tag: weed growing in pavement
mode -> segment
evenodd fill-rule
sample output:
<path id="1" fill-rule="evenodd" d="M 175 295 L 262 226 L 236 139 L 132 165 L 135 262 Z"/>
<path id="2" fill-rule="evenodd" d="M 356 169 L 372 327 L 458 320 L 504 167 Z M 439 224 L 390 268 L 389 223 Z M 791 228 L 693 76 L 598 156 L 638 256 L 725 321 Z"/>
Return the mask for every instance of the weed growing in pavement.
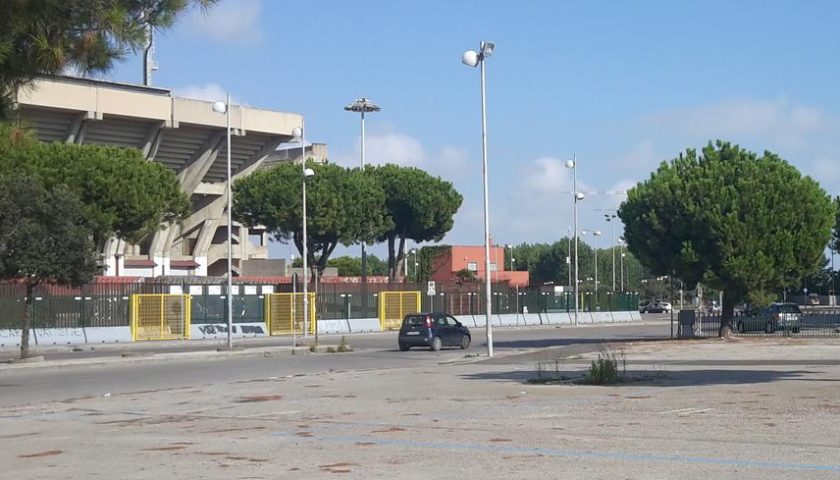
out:
<path id="1" fill-rule="evenodd" d="M 624 381 L 626 374 L 626 356 L 623 349 L 617 352 L 609 347 L 602 347 L 597 359 L 592 361 L 589 369 L 584 378 L 584 383 L 598 385 L 602 385 L 615 384 Z"/>
<path id="2" fill-rule="evenodd" d="M 562 359 L 556 359 L 551 362 L 537 362 L 536 369 L 537 378 L 532 378 L 527 380 L 527 383 L 536 384 L 541 384 L 563 382 L 568 382 L 572 378 L 561 375 L 561 371 L 560 367 L 562 364 Z"/>
<path id="3" fill-rule="evenodd" d="M 318 344 L 313 342 L 309 344 L 309 348 L 310 352 L 314 353 L 316 351 Z"/>
<path id="4" fill-rule="evenodd" d="M 328 346 L 326 350 L 327 353 L 336 353 L 336 349 L 334 347 L 330 346 Z"/>
<path id="5" fill-rule="evenodd" d="M 337 351 L 343 353 L 352 351 L 351 347 L 347 344 L 346 337 L 342 335 L 340 343 L 337 348 Z"/>

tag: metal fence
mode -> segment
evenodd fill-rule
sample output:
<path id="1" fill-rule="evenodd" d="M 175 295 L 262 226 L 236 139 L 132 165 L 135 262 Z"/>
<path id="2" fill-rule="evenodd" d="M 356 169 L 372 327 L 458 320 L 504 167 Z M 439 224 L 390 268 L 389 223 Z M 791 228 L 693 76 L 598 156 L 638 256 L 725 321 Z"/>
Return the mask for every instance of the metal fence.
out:
<path id="1" fill-rule="evenodd" d="M 132 283 L 92 283 L 76 289 L 44 284 L 36 288 L 33 303 L 33 328 L 64 328 L 130 326 L 131 294 L 189 294 L 192 300 L 190 324 L 226 323 L 228 302 L 223 279 L 182 279 L 170 278 Z M 331 284 L 310 285 L 310 292 L 317 292 L 315 304 L 318 319 L 377 318 L 380 292 L 415 290 L 421 291 L 420 310 L 444 312 L 456 315 L 485 314 L 485 302 L 483 284 L 438 284 L 431 296 L 426 284 Z M 502 284 L 492 286 L 491 307 L 493 313 L 542 313 L 574 311 L 574 296 L 570 293 L 555 294 L 538 287 L 519 289 Z M 281 284 L 234 284 L 233 323 L 262 323 L 265 318 L 265 293 L 301 291 L 301 285 Z M 21 328 L 25 309 L 25 286 L 18 283 L 0 283 L 0 329 Z M 580 311 L 632 311 L 638 307 L 638 293 L 600 292 L 597 299 L 593 293 L 581 292 L 579 304 Z"/>
<path id="2" fill-rule="evenodd" d="M 736 314 L 732 321 L 732 325 L 734 335 L 749 337 L 754 336 L 816 337 L 840 337 L 840 309 L 834 308 L 828 309 L 820 308 L 818 309 L 803 309 L 802 313 L 780 318 L 771 314 L 743 315 Z M 708 337 L 718 337 L 721 320 L 720 315 L 698 314 L 692 320 L 682 324 L 679 328 L 691 330 L 684 332 L 683 336 Z"/>

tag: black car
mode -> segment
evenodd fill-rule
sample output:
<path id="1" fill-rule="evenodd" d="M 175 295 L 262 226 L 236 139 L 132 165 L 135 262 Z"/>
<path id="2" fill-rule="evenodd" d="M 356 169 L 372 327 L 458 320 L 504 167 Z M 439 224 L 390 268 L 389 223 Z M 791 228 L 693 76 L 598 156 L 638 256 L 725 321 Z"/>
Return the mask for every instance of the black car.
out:
<path id="1" fill-rule="evenodd" d="M 427 347 L 436 352 L 445 346 L 457 346 L 463 349 L 469 348 L 471 337 L 469 329 L 453 317 L 443 313 L 418 313 L 405 315 L 398 337 L 398 343 L 401 351 L 406 351 L 413 346 L 422 346 Z"/>

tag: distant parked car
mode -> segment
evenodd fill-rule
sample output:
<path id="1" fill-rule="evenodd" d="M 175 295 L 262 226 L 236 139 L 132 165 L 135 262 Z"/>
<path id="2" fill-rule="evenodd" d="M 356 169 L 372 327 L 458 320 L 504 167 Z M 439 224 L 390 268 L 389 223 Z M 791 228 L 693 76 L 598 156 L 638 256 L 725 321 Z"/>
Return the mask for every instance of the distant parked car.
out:
<path id="1" fill-rule="evenodd" d="M 799 333 L 801 326 L 801 311 L 798 305 L 793 303 L 774 303 L 763 309 L 752 309 L 743 311 L 736 321 L 736 330 L 740 333 L 757 332 L 773 333 L 778 330 L 782 330 L 789 331 L 793 333 Z"/>
<path id="2" fill-rule="evenodd" d="M 463 349 L 469 348 L 471 341 L 471 335 L 469 329 L 453 317 L 443 313 L 418 313 L 405 315 L 398 337 L 398 344 L 401 351 L 406 351 L 413 346 L 424 346 L 433 351 L 438 351 L 445 346 L 457 346 Z"/>
<path id="3" fill-rule="evenodd" d="M 665 302 L 660 302 L 653 302 L 644 307 L 644 309 L 639 311 L 641 313 L 670 313 L 672 309 L 671 303 Z"/>

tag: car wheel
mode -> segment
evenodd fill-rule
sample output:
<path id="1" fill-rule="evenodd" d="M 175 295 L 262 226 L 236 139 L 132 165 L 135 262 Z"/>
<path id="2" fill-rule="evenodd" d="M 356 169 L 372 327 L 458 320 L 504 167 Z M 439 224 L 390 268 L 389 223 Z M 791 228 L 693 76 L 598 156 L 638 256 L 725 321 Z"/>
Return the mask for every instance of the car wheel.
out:
<path id="1" fill-rule="evenodd" d="M 399 349 L 402 351 L 408 351 L 410 347 L 409 346 L 409 345 L 403 343 L 399 343 Z"/>
<path id="2" fill-rule="evenodd" d="M 765 325 L 765 333 L 771 334 L 774 333 L 775 330 L 773 326 L 772 322 L 768 321 Z"/>
<path id="3" fill-rule="evenodd" d="M 432 342 L 430 346 L 431 351 L 438 351 L 441 349 L 442 345 L 442 341 L 440 337 L 435 337 Z"/>
<path id="4" fill-rule="evenodd" d="M 465 335 L 462 340 L 461 345 L 461 349 L 465 350 L 469 348 L 471 341 L 471 340 L 470 336 Z"/>
<path id="5" fill-rule="evenodd" d="M 738 333 L 742 334 L 745 333 L 745 330 L 743 322 L 738 322 L 736 325 L 736 329 Z"/>

